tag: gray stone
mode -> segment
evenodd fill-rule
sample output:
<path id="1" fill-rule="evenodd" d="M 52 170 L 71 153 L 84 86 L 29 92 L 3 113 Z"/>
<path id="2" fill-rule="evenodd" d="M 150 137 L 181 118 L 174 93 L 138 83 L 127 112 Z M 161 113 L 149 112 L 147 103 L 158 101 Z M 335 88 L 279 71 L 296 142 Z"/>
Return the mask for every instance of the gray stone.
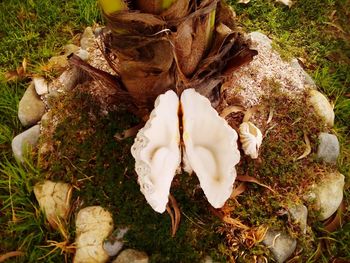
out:
<path id="1" fill-rule="evenodd" d="M 85 50 L 89 49 L 90 48 L 94 47 L 95 43 L 95 38 L 94 33 L 91 27 L 87 27 L 84 31 L 80 41 L 81 48 Z"/>
<path id="2" fill-rule="evenodd" d="M 309 201 L 314 201 L 317 209 L 321 210 L 320 211 L 319 220 L 325 220 L 331 216 L 337 210 L 343 199 L 343 191 L 345 180 L 344 182 L 345 177 L 338 172 L 334 172 L 322 176 L 322 181 L 318 185 L 314 185 L 309 196 Z"/>
<path id="3" fill-rule="evenodd" d="M 24 162 L 25 158 L 33 147 L 35 147 L 38 141 L 40 133 L 40 125 L 36 125 L 16 136 L 12 141 L 12 148 L 13 154 L 16 160 L 20 162 Z"/>
<path id="4" fill-rule="evenodd" d="M 252 41 L 257 42 L 271 49 L 272 47 L 272 40 L 269 38 L 264 34 L 260 32 L 257 31 L 249 33 L 249 37 L 250 37 Z"/>
<path id="5" fill-rule="evenodd" d="M 69 44 L 64 47 L 66 57 L 73 53 L 74 54 L 78 56 L 82 59 L 85 60 L 87 60 L 89 56 L 89 54 L 86 50 L 79 47 L 73 44 Z"/>
<path id="6" fill-rule="evenodd" d="M 290 63 L 290 66 L 295 69 L 297 69 L 301 71 L 305 79 L 304 81 L 305 85 L 309 86 L 311 88 L 315 88 L 317 87 L 314 81 L 311 77 L 303 68 L 298 61 L 298 59 L 294 58 L 293 58 Z"/>
<path id="7" fill-rule="evenodd" d="M 95 37 L 97 37 L 102 34 L 103 30 L 103 27 L 98 27 L 94 29 L 94 33 Z"/>
<path id="8" fill-rule="evenodd" d="M 46 97 L 48 100 L 52 98 L 54 99 L 60 96 L 62 92 L 68 91 L 72 89 L 78 84 L 79 84 L 82 78 L 83 78 L 83 74 L 80 72 L 78 68 L 74 67 L 66 70 L 56 79 L 55 79 L 48 85 L 49 89 L 49 93 Z"/>
<path id="9" fill-rule="evenodd" d="M 34 84 L 32 83 L 27 89 L 19 103 L 18 111 L 18 115 L 19 119 L 23 126 L 30 126 L 35 124 L 40 120 L 42 116 L 45 112 L 45 105 L 44 103 L 37 94 L 35 90 Z"/>
<path id="10" fill-rule="evenodd" d="M 103 247 L 107 254 L 112 257 L 118 254 L 119 252 L 122 248 L 124 244 L 122 239 L 127 232 L 128 230 L 128 228 L 124 228 L 120 229 L 117 229 L 103 244 Z"/>
<path id="11" fill-rule="evenodd" d="M 307 227 L 307 220 L 308 212 L 307 207 L 302 204 L 298 205 L 294 205 L 289 208 L 289 212 L 291 216 L 295 223 L 299 224 L 300 227 L 304 234 L 306 233 Z"/>
<path id="12" fill-rule="evenodd" d="M 278 263 L 282 263 L 286 261 L 293 253 L 296 247 L 297 241 L 289 236 L 289 235 L 280 231 L 274 230 L 269 229 L 266 234 L 263 241 L 264 245 L 265 245 L 270 249 L 273 254 L 275 259 Z"/>
<path id="13" fill-rule="evenodd" d="M 60 75 L 58 79 L 59 84 L 62 89 L 62 90 L 66 91 L 70 90 L 76 86 L 79 82 L 81 78 L 81 75 L 76 67 L 74 67 L 67 70 Z"/>
<path id="14" fill-rule="evenodd" d="M 340 149 L 339 142 L 337 136 L 332 134 L 324 133 L 320 133 L 319 137 L 319 144 L 317 152 L 317 157 L 321 159 L 326 162 L 335 164 L 339 155 Z"/>
<path id="15" fill-rule="evenodd" d="M 144 252 L 139 251 L 131 249 L 125 249 L 127 250 L 123 250 L 120 254 L 113 262 L 114 263 L 148 263 L 149 261 L 149 259 L 146 253 Z"/>
<path id="16" fill-rule="evenodd" d="M 320 92 L 314 89 L 312 89 L 308 91 L 309 95 L 308 99 L 310 104 L 312 105 L 315 110 L 316 113 L 324 120 L 325 124 L 329 126 L 329 127 L 333 127 L 334 123 L 335 114 L 334 113 L 333 107 L 326 96 Z"/>
<path id="17" fill-rule="evenodd" d="M 81 58 L 81 59 L 85 61 L 88 60 L 89 56 L 89 55 L 88 51 L 87 51 L 83 49 L 80 49 L 74 53 Z"/>

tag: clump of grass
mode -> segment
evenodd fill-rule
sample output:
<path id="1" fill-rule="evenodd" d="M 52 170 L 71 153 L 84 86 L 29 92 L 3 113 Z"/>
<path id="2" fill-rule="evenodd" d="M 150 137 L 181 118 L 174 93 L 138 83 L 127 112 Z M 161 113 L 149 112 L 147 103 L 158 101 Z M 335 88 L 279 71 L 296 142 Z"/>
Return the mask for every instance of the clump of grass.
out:
<path id="1" fill-rule="evenodd" d="M 0 224 L 3 226 L 0 253 L 12 251 L 21 251 L 24 255 L 18 258 L 18 262 L 36 262 L 39 258 L 44 257 L 49 262 L 58 256 L 58 252 L 45 256 L 50 252 L 50 248 L 44 247 L 46 240 L 60 240 L 59 234 L 51 229 L 49 225 L 45 223 L 44 216 L 38 208 L 37 204 L 33 202 L 34 198 L 33 189 L 34 182 L 41 177 L 40 172 L 33 164 L 31 160 L 26 161 L 25 166 L 19 164 L 15 164 L 6 159 L 0 165 L 0 172 L 2 175 L 0 182 L 1 196 L 0 194 L 1 206 L 1 211 Z"/>
<path id="2" fill-rule="evenodd" d="M 1 254 L 9 251 L 20 250 L 25 253 L 25 257 L 19 257 L 15 262 L 37 262 L 39 258 L 46 255 L 52 248 L 39 247 L 46 244 L 46 239 L 60 240 L 61 236 L 57 232 L 49 230 L 44 222 L 43 217 L 38 210 L 32 191 L 33 182 L 42 177 L 33 164 L 24 166 L 17 164 L 12 157 L 11 144 L 13 137 L 24 129 L 20 124 L 17 115 L 17 105 L 27 86 L 29 79 L 25 77 L 12 82 L 7 82 L 4 73 L 15 69 L 20 66 L 24 58 L 28 61 L 27 70 L 28 75 L 38 72 L 41 66 L 49 57 L 60 54 L 62 46 L 66 44 L 87 25 L 100 21 L 99 11 L 95 0 L 63 1 L 28 1 L 10 0 L 0 2 L 0 21 L 2 25 L 0 29 L 0 62 L 1 66 L 0 73 L 0 146 L 0 186 L 1 190 L 0 201 L 1 206 L 0 227 L 1 244 L 0 249 Z M 56 251 L 43 259 L 46 262 L 56 262 L 60 251 Z"/>

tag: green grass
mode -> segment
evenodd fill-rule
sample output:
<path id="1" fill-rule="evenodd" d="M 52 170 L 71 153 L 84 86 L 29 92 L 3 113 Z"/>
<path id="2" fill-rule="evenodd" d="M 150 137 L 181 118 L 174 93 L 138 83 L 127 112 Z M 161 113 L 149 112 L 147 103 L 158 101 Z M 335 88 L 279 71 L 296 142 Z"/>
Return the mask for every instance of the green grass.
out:
<path id="1" fill-rule="evenodd" d="M 32 190 L 33 183 L 40 173 L 32 166 L 27 166 L 18 165 L 13 159 L 10 145 L 13 137 L 24 129 L 20 124 L 17 115 L 17 105 L 28 84 L 29 78 L 25 78 L 11 83 L 6 82 L 4 73 L 20 66 L 25 57 L 28 62 L 28 73 L 33 74 L 40 71 L 40 66 L 44 64 L 51 56 L 59 54 L 65 44 L 76 41 L 74 37 L 87 25 L 91 25 L 95 22 L 100 22 L 100 14 L 95 0 L 57 1 L 8 0 L 0 2 L 0 53 L 0 153 L 0 234 L 1 238 L 0 245 L 0 254 L 15 250 L 25 251 L 26 255 L 18 258 L 18 262 L 38 262 L 40 257 L 44 256 L 52 249 L 41 247 L 46 244 L 45 240 L 59 240 L 60 236 L 57 232 L 52 232 L 44 222 L 44 218 L 38 210 Z M 56 262 L 60 251 L 56 251 L 40 261 L 44 262 Z"/>
<path id="2" fill-rule="evenodd" d="M 28 62 L 28 74 L 39 73 L 42 65 L 52 56 L 59 54 L 66 43 L 75 43 L 85 26 L 102 21 L 95 0 L 54 1 L 8 0 L 0 3 L 0 114 L 0 234 L 0 254 L 15 250 L 25 251 L 26 255 L 8 262 L 64 262 L 59 250 L 42 259 L 52 248 L 44 247 L 48 240 L 62 241 L 61 235 L 46 224 L 35 200 L 32 189 L 34 182 L 44 177 L 70 182 L 80 187 L 80 191 L 74 191 L 74 197 L 81 196 L 85 201 L 85 205 L 102 205 L 112 211 L 117 226 L 130 226 L 130 231 L 126 237 L 126 246 L 146 251 L 154 262 L 198 262 L 205 254 L 221 260 L 224 255 L 232 256 L 232 251 L 228 251 L 221 236 L 216 232 L 220 222 L 208 213 L 207 204 L 201 191 L 191 191 L 198 182 L 194 177 L 182 176 L 177 177 L 173 193 L 180 205 L 183 213 L 181 226 L 175 239 L 170 237 L 170 221 L 167 215 L 158 215 L 147 206 L 135 180 L 132 161 L 129 151 L 132 139 L 118 144 L 113 139 L 114 133 L 134 124 L 138 121 L 129 115 L 113 112 L 104 117 L 100 117 L 98 108 L 90 98 L 76 94 L 75 98 L 79 103 L 79 111 L 73 107 L 68 111 L 70 115 L 62 115 L 62 121 L 52 135 L 55 152 L 49 156 L 40 156 L 40 160 L 34 159 L 24 166 L 17 164 L 12 157 L 10 145 L 12 138 L 23 130 L 17 118 L 17 104 L 28 84 L 28 77 L 8 84 L 2 74 L 19 66 L 25 57 Z M 337 167 L 346 177 L 345 201 L 349 211 L 350 142 L 349 138 L 350 100 L 345 95 L 350 93 L 350 47 L 349 0 L 298 0 L 291 9 L 271 0 L 253 0 L 246 5 L 230 1 L 238 15 L 239 22 L 247 31 L 260 30 L 273 39 L 273 45 L 285 59 L 296 57 L 301 59 L 321 90 L 332 100 L 335 106 L 336 122 L 333 130 L 340 139 L 342 150 Z M 327 262 L 333 258 L 349 258 L 350 233 L 349 212 L 345 212 L 345 225 L 342 229 L 330 234 L 322 255 L 316 262 Z M 252 185 L 240 200 L 244 204 L 255 208 L 248 211 L 243 205 L 235 212 L 244 221 L 257 214 L 251 222 L 255 224 L 268 223 L 265 211 L 255 205 L 260 187 Z M 279 178 L 282 185 L 288 187 L 293 171 L 300 171 L 301 166 L 277 162 L 278 170 L 264 165 L 264 173 L 275 177 L 287 172 L 288 176 Z M 304 256 L 309 257 L 314 251 L 318 238 L 325 236 L 321 225 L 314 223 L 314 233 L 299 242 L 310 245 Z M 299 124 L 294 135 L 299 141 L 289 145 L 294 151 L 302 151 L 302 130 L 307 126 L 317 132 L 319 127 L 308 122 Z M 271 195 L 265 207 L 272 213 L 279 209 L 283 200 Z M 277 151 L 276 138 L 272 133 L 267 140 L 272 143 L 261 148 L 264 153 Z M 270 255 L 261 245 L 249 250 L 245 248 L 243 252 L 257 255 Z M 254 173 L 255 164 L 244 162 L 240 168 L 243 172 Z M 71 97 L 54 106 L 58 115 Z M 294 107 L 294 117 L 308 115 Z M 70 222 L 70 241 L 74 240 L 73 222 Z M 271 164 L 276 156 L 266 154 L 266 161 Z M 92 181 L 86 180 L 80 185 L 78 180 L 92 175 Z M 267 184 L 271 184 L 269 176 L 258 178 Z M 285 220 L 275 216 L 273 222 L 279 224 Z M 98 121 L 91 119 L 88 111 L 99 117 Z M 288 230 L 293 230 L 293 226 L 288 226 Z M 36 166 L 40 162 L 41 170 Z"/>

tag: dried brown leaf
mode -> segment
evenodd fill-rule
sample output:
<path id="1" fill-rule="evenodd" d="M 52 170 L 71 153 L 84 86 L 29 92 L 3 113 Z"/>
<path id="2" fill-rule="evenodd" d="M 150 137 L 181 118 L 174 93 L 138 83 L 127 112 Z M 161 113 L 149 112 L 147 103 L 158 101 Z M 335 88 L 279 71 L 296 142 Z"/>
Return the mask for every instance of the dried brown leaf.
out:
<path id="1" fill-rule="evenodd" d="M 140 129 L 144 126 L 144 124 L 143 122 L 126 130 L 120 133 L 116 133 L 114 136 L 115 139 L 119 141 L 123 140 L 130 137 L 135 136 L 139 130 Z"/>
<path id="2" fill-rule="evenodd" d="M 223 110 L 220 114 L 221 117 L 224 118 L 225 118 L 232 113 L 235 113 L 244 111 L 244 108 L 241 106 L 233 105 L 228 107 L 227 107 L 223 109 Z"/>
<path id="3" fill-rule="evenodd" d="M 329 232 L 333 232 L 342 226 L 343 222 L 343 214 L 346 208 L 345 207 L 344 201 L 342 201 L 339 207 L 334 215 L 330 218 L 324 222 L 325 227 L 323 228 Z"/>
<path id="4" fill-rule="evenodd" d="M 185 0 L 175 0 L 169 8 L 165 10 L 161 13 L 161 17 L 164 17 L 164 19 L 169 20 L 174 20 L 178 19 L 183 18 L 189 14 L 190 9 L 189 6 L 190 8 L 189 2 L 191 1 Z"/>
<path id="5" fill-rule="evenodd" d="M 234 219 L 228 216 L 224 216 L 222 220 L 226 223 L 235 228 L 246 230 L 250 229 L 249 228 L 249 227 L 245 225 L 238 219 Z"/>
<path id="6" fill-rule="evenodd" d="M 246 186 L 247 185 L 243 182 L 239 184 L 233 191 L 230 197 L 232 199 L 234 199 L 241 194 L 247 189 Z"/>
<path id="7" fill-rule="evenodd" d="M 243 120 L 243 122 L 248 122 L 250 119 L 258 109 L 258 107 L 256 106 L 254 106 L 252 107 L 247 110 L 246 110 Z"/>
<path id="8" fill-rule="evenodd" d="M 27 73 L 27 62 L 26 58 L 24 58 L 21 64 L 22 65 L 16 68 L 18 69 L 10 71 L 4 73 L 4 75 L 7 82 L 8 80 L 8 82 L 20 80 L 24 78 L 29 76 Z"/>
<path id="9" fill-rule="evenodd" d="M 244 175 L 239 175 L 237 176 L 237 180 L 238 180 L 242 182 L 248 182 L 255 183 L 261 186 L 266 188 L 275 193 L 275 190 L 274 190 L 270 187 L 264 184 L 263 184 L 260 182 L 255 178 L 250 176 Z"/>
<path id="10" fill-rule="evenodd" d="M 23 73 L 26 74 L 27 70 L 27 60 L 25 57 L 22 62 Z"/>
<path id="11" fill-rule="evenodd" d="M 266 123 L 267 124 L 269 124 L 272 120 L 274 113 L 274 109 L 275 108 L 271 107 L 269 112 L 268 119 Z"/>
<path id="12" fill-rule="evenodd" d="M 181 213 L 179 209 L 178 205 L 175 198 L 170 194 L 169 195 L 169 201 L 171 201 L 167 204 L 166 209 L 169 215 L 170 215 L 172 226 L 172 236 L 174 237 L 178 229 L 180 223 L 181 217 Z M 173 212 L 172 210 L 171 208 L 173 208 Z M 173 213 L 174 210 L 174 215 Z"/>
<path id="13" fill-rule="evenodd" d="M 12 252 L 8 252 L 4 254 L 0 255 L 0 262 L 3 262 L 8 259 L 12 257 L 23 256 L 24 254 L 24 252 L 18 251 L 10 251 Z"/>
<path id="14" fill-rule="evenodd" d="M 262 241 L 264 238 L 268 229 L 268 227 L 261 225 L 261 226 L 253 228 L 251 228 L 248 230 L 243 232 L 242 234 L 242 238 L 245 244 L 248 248 L 252 248 L 254 246 L 258 243 L 262 242 Z"/>
<path id="15" fill-rule="evenodd" d="M 310 141 L 305 131 L 304 134 L 305 147 L 306 145 L 304 153 L 296 159 L 298 160 L 302 159 L 308 156 L 311 152 L 311 146 Z"/>

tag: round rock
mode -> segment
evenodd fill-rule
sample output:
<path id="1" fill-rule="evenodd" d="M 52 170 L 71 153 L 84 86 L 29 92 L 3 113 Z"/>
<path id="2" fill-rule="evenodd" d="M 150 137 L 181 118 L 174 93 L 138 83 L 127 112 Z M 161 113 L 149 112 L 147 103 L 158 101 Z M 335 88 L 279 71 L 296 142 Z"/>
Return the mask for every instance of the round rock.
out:
<path id="1" fill-rule="evenodd" d="M 333 127 L 335 115 L 332 106 L 328 100 L 325 95 L 316 90 L 313 89 L 309 91 L 309 101 L 314 108 L 316 112 L 325 122 L 329 127 Z"/>
<path id="2" fill-rule="evenodd" d="M 12 142 L 12 148 L 13 154 L 16 160 L 20 162 L 24 162 L 25 157 L 26 157 L 32 148 L 35 147 L 38 141 L 40 133 L 40 125 L 36 125 L 23 132 L 15 137 Z"/>
<path id="3" fill-rule="evenodd" d="M 32 83 L 27 89 L 19 103 L 18 110 L 18 116 L 20 121 L 23 126 L 30 126 L 36 124 L 41 118 L 45 112 L 45 105 L 44 103 L 37 94 L 35 90 L 34 84 Z"/>
<path id="4" fill-rule="evenodd" d="M 117 255 L 124 245 L 123 240 L 124 235 L 127 233 L 128 229 L 129 228 L 120 228 L 122 229 L 118 229 L 107 239 L 109 240 L 104 241 L 103 246 L 104 250 L 106 251 L 108 255 L 112 257 Z"/>
<path id="5" fill-rule="evenodd" d="M 337 136 L 332 134 L 324 133 L 320 133 L 319 138 L 318 136 L 319 142 L 317 153 L 317 157 L 321 159 L 326 162 L 335 164 L 339 155 L 340 149 L 339 142 Z"/>
<path id="6" fill-rule="evenodd" d="M 103 241 L 109 236 L 113 229 L 113 220 L 112 216 L 108 211 L 103 208 L 99 206 L 92 206 L 81 209 L 78 213 L 76 219 L 76 251 L 73 263 L 104 263 L 108 261 L 109 257 L 107 253 L 103 248 Z"/>
<path id="7" fill-rule="evenodd" d="M 312 88 L 316 88 L 317 87 L 314 81 L 311 77 L 303 68 L 300 64 L 298 60 L 299 59 L 293 58 L 290 63 L 290 66 L 293 68 L 300 70 L 304 76 L 305 80 L 305 85 L 307 85 Z"/>
<path id="8" fill-rule="evenodd" d="M 311 195 L 316 203 L 316 207 L 320 210 L 319 220 L 325 220 L 330 217 L 334 213 L 335 213 L 341 203 L 343 199 L 343 190 L 345 182 L 344 179 L 345 179 L 344 175 L 343 175 L 338 172 L 334 172 L 328 174 L 324 176 L 321 182 L 312 189 Z"/>
<path id="9" fill-rule="evenodd" d="M 54 182 L 47 180 L 37 183 L 34 187 L 34 193 L 37 200 L 41 209 L 45 213 L 46 217 L 52 227 L 56 228 L 58 227 L 57 223 L 59 218 L 66 220 L 69 213 L 71 196 L 72 196 L 72 186 L 66 183 L 60 182 Z"/>
<path id="10" fill-rule="evenodd" d="M 271 251 L 272 252 L 275 259 L 278 263 L 282 263 L 286 261 L 293 253 L 296 247 L 297 241 L 289 236 L 288 234 L 282 232 L 277 230 L 273 230 L 269 229 L 266 234 L 263 241 L 264 245 L 266 245 Z"/>
<path id="11" fill-rule="evenodd" d="M 34 77 L 33 80 L 34 86 L 37 94 L 39 95 L 43 95 L 47 93 L 48 93 L 48 87 L 47 83 L 45 79 L 41 77 Z"/>
<path id="12" fill-rule="evenodd" d="M 272 40 L 269 38 L 264 34 L 257 31 L 255 31 L 250 33 L 249 32 L 249 37 L 250 37 L 252 41 L 258 42 L 263 45 L 270 49 L 272 48 Z"/>
<path id="13" fill-rule="evenodd" d="M 289 212 L 291 216 L 295 223 L 299 224 L 300 227 L 304 234 L 306 233 L 307 227 L 307 220 L 308 212 L 307 207 L 302 204 L 298 205 L 291 206 L 289 209 Z"/>
<path id="14" fill-rule="evenodd" d="M 84 31 L 80 41 L 81 48 L 85 50 L 88 50 L 86 49 L 90 48 L 94 47 L 95 43 L 95 36 L 93 31 L 91 27 L 87 27 Z"/>
<path id="15" fill-rule="evenodd" d="M 127 250 L 123 250 L 120 254 L 113 262 L 114 263 L 148 263 L 149 261 L 149 259 L 146 253 L 132 249 L 125 249 Z"/>

